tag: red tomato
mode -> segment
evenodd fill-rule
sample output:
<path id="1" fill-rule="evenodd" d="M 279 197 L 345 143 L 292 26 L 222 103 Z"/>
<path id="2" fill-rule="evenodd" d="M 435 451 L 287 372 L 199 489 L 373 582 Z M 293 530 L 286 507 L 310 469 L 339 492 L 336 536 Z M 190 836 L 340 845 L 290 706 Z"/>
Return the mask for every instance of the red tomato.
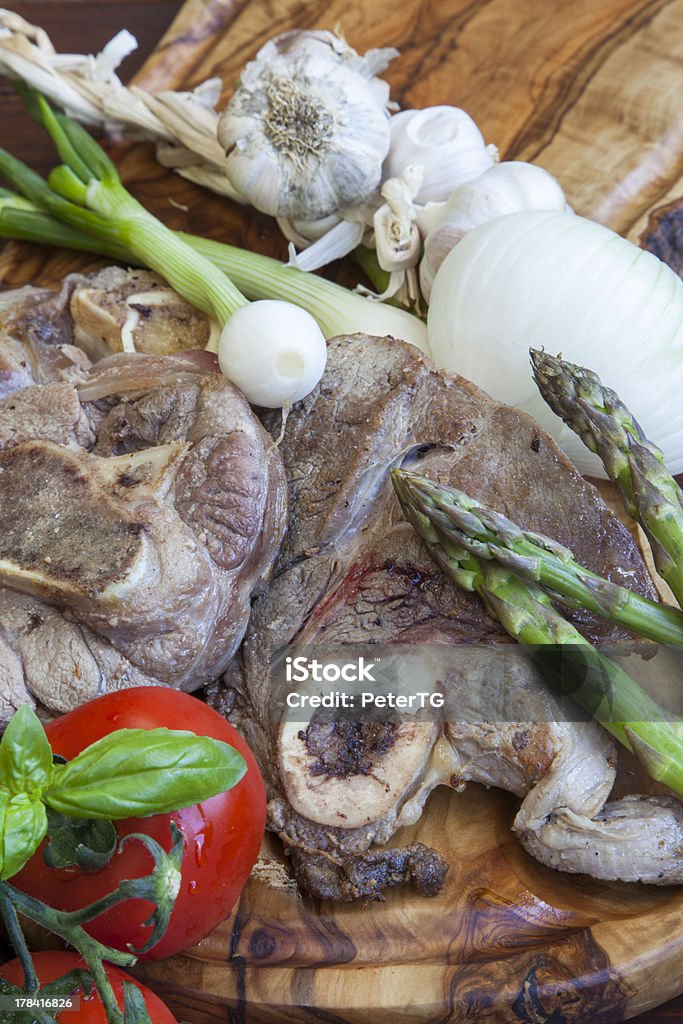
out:
<path id="1" fill-rule="evenodd" d="M 163 1001 L 151 990 L 115 966 L 107 964 L 105 969 L 117 1002 L 123 1010 L 123 981 L 129 981 L 136 985 L 142 993 L 152 1024 L 177 1024 L 176 1019 Z M 74 969 L 87 966 L 75 952 L 57 951 L 33 953 L 33 960 L 38 978 L 41 985 L 47 984 Z M 90 997 L 86 998 L 81 989 L 78 994 L 80 1001 L 79 1009 L 57 1011 L 45 1008 L 61 1024 L 107 1024 L 106 1014 L 99 997 L 94 990 Z M 0 976 L 15 985 L 22 986 L 24 978 L 20 960 L 16 959 L 0 967 Z"/>
<path id="2" fill-rule="evenodd" d="M 235 787 L 200 804 L 168 814 L 115 822 L 119 836 L 142 831 L 157 840 L 166 850 L 171 850 L 170 819 L 182 830 L 184 841 L 181 887 L 164 936 L 140 959 L 156 959 L 172 955 L 203 939 L 229 914 L 241 891 L 258 854 L 265 827 L 265 789 L 258 766 L 242 737 L 221 715 L 196 698 L 178 691 L 157 687 L 139 687 L 106 694 L 50 723 L 46 729 L 53 751 L 69 760 L 91 743 L 116 729 L 164 727 L 187 730 L 229 743 L 245 758 L 248 770 Z M 78 868 L 54 869 L 45 865 L 41 847 L 19 874 L 12 878 L 13 885 L 59 910 L 75 910 L 113 891 L 120 881 L 151 873 L 153 858 L 142 843 L 131 839 L 103 870 L 86 874 Z M 124 901 L 86 925 L 89 933 L 109 946 L 123 950 L 144 945 L 152 930 L 145 923 L 153 908 L 150 902 L 137 899 Z"/>

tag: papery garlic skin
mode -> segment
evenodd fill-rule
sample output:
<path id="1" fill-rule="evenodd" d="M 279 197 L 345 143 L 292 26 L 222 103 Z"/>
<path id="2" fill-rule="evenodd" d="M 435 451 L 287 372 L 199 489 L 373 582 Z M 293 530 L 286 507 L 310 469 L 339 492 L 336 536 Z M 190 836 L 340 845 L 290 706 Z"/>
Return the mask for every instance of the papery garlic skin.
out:
<path id="1" fill-rule="evenodd" d="M 258 51 L 257 58 L 268 61 L 276 56 L 305 55 L 326 57 L 342 63 L 363 75 L 377 102 L 389 109 L 397 109 L 398 105 L 389 101 L 389 84 L 377 77 L 399 53 L 397 49 L 389 47 L 371 49 L 362 57 L 338 35 L 326 30 L 303 30 L 293 29 L 280 34 L 269 41 Z"/>
<path id="2" fill-rule="evenodd" d="M 279 229 L 287 240 L 302 249 L 307 248 L 323 237 L 339 224 L 341 218 L 336 214 L 331 214 L 325 217 L 314 220 L 291 219 L 278 217 L 277 222 Z"/>
<path id="3" fill-rule="evenodd" d="M 294 243 L 290 243 L 288 265 L 309 272 L 316 270 L 346 256 L 360 245 L 366 230 L 365 226 L 362 222 L 344 219 L 340 219 L 336 224 L 314 242 L 304 247 L 302 252 L 297 253 Z"/>
<path id="4" fill-rule="evenodd" d="M 405 110 L 392 116 L 390 121 L 391 141 L 383 172 L 383 178 L 400 177 L 409 165 L 421 164 L 424 168 L 423 184 L 415 198 L 420 205 L 435 201 L 445 201 L 458 186 L 476 177 L 495 164 L 498 159 L 498 149 L 493 145 L 486 145 L 482 133 L 469 115 L 459 108 L 443 105 L 417 110 Z"/>
<path id="5" fill-rule="evenodd" d="M 419 231 L 415 222 L 416 212 L 414 200 L 423 180 L 424 169 L 421 165 L 407 167 L 403 176 L 386 180 L 381 189 L 381 195 L 387 201 L 374 213 L 373 224 L 378 263 L 383 270 L 393 272 L 415 266 L 419 258 L 421 245 Z"/>
<path id="6" fill-rule="evenodd" d="M 379 185 L 383 162 L 389 147 L 389 86 L 374 76 L 374 71 L 385 66 L 396 51 L 371 51 L 363 59 L 341 40 L 334 46 L 330 41 L 331 33 L 290 32 L 268 43 L 243 72 L 240 85 L 219 120 L 217 134 L 227 156 L 227 175 L 234 188 L 259 210 L 270 215 L 295 220 L 316 220 L 363 201 Z"/>
<path id="7" fill-rule="evenodd" d="M 337 259 L 341 259 L 356 248 L 361 242 L 366 229 L 363 221 L 343 218 L 337 214 L 333 214 L 313 221 L 291 220 L 284 218 L 277 218 L 278 227 L 290 244 L 288 265 L 310 272 L 318 269 Z"/>
<path id="8" fill-rule="evenodd" d="M 429 302 L 435 274 L 445 258 L 467 233 L 479 225 L 496 217 L 525 210 L 542 210 L 562 212 L 571 212 L 561 186 L 550 173 L 535 165 L 519 161 L 510 161 L 497 164 L 473 180 L 459 187 L 444 206 L 435 212 L 436 220 L 424 239 L 424 251 L 420 266 L 420 285 L 423 296 Z"/>

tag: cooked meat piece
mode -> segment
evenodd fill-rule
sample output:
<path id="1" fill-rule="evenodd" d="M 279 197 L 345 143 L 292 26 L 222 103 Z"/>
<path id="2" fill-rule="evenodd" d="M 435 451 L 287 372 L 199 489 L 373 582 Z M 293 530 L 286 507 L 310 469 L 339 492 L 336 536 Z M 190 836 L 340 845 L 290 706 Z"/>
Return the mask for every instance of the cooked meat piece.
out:
<path id="1" fill-rule="evenodd" d="M 68 312 L 68 302 L 75 280 L 80 279 L 76 274 L 66 279 L 60 292 L 29 286 L 0 294 L 0 399 L 25 387 L 56 381 L 77 382 L 85 377 L 91 364 L 85 353 L 74 344 L 71 316 Z"/>
<path id="2" fill-rule="evenodd" d="M 8 448 L 28 438 L 64 445 L 78 445 L 89 449 L 95 442 L 95 432 L 90 410 L 80 402 L 77 390 L 72 383 L 63 382 L 29 387 L 13 393 L 5 399 L 0 401 L 0 448 Z"/>
<path id="3" fill-rule="evenodd" d="M 107 689 L 153 681 L 192 691 L 222 673 L 244 635 L 252 594 L 268 576 L 281 541 L 286 518 L 286 489 L 279 453 L 239 392 L 223 376 L 206 372 L 184 358 L 117 355 L 99 363 L 80 387 L 65 383 L 27 388 L 0 403 L 0 514 L 5 525 L 0 538 L 0 656 L 6 655 L 0 671 L 7 678 L 6 703 L 16 705 L 26 690 L 51 710 L 64 711 Z"/>
<path id="4" fill-rule="evenodd" d="M 109 690 L 139 685 L 154 685 L 162 682 L 144 673 L 133 665 L 109 642 L 78 622 L 70 620 L 67 611 L 50 605 L 40 599 L 4 588 L 0 590 L 0 723 L 4 724 L 22 703 L 36 703 L 54 713 L 63 713 Z"/>
<path id="5" fill-rule="evenodd" d="M 410 847 L 374 849 L 360 857 L 347 857 L 341 860 L 301 847 L 291 847 L 291 859 L 300 886 L 304 891 L 316 894 L 320 898 L 347 901 L 361 898 L 367 900 L 380 897 L 386 889 L 410 882 L 422 896 L 436 896 L 442 889 L 447 871 L 447 866 L 436 852 L 417 842 Z"/>
<path id="6" fill-rule="evenodd" d="M 71 296 L 70 307 L 76 342 L 94 361 L 115 352 L 138 352 L 157 355 L 172 354 L 191 349 L 203 349 L 219 329 L 217 324 L 178 295 L 157 275 L 148 271 L 109 267 L 77 283 Z"/>
<path id="7" fill-rule="evenodd" d="M 451 778 L 442 768 L 440 782 L 458 786 L 470 780 L 509 790 L 524 798 L 512 826 L 525 848 L 544 864 L 566 871 L 584 872 L 601 879 L 667 884 L 683 882 L 683 805 L 674 797 L 632 796 L 606 803 L 614 783 L 617 759 L 614 741 L 595 722 L 563 721 L 555 698 L 539 676 L 532 675 L 520 657 L 501 662 L 504 673 L 469 672 L 466 684 L 458 686 L 460 722 L 453 721 L 450 713 L 443 738 L 453 759 Z M 534 720 L 526 723 L 510 720 L 532 710 Z M 496 722 L 495 727 L 484 721 L 486 715 Z M 502 707 L 500 697 L 505 697 L 508 706 Z"/>
<path id="8" fill-rule="evenodd" d="M 514 827 L 527 851 L 547 865 L 564 871 L 586 873 L 601 879 L 666 885 L 683 883 L 683 805 L 676 797 L 632 795 L 609 803 L 594 817 L 574 812 L 569 806 L 550 809 L 546 820 L 528 823 L 523 805 L 515 821 Z"/>
<path id="9" fill-rule="evenodd" d="M 85 379 L 92 362 L 122 351 L 162 355 L 203 348 L 218 331 L 218 325 L 170 289 L 157 274 L 146 271 L 108 267 L 91 275 L 73 274 L 66 277 L 59 291 L 29 286 L 0 294 L 0 399 L 31 385 L 63 381 L 75 383 Z"/>
<path id="10" fill-rule="evenodd" d="M 514 740 L 527 726 L 491 724 L 490 730 L 469 733 L 455 724 L 431 748 L 409 761 L 409 734 L 394 733 L 392 763 L 400 765 L 404 751 L 406 770 L 379 776 L 390 788 L 379 800 L 376 782 L 366 767 L 344 788 L 331 761 L 334 750 L 348 781 L 349 756 L 337 742 L 314 779 L 294 781 L 291 764 L 306 765 L 305 737 L 274 719 L 271 661 L 287 644 L 321 645 L 323 650 L 343 644 L 442 644 L 507 643 L 507 639 L 476 597 L 454 587 L 435 565 L 402 515 L 388 478 L 389 467 L 409 464 L 492 504 L 525 527 L 551 536 L 574 550 L 578 560 L 593 570 L 653 597 L 654 590 L 631 536 L 602 502 L 596 490 L 579 476 L 549 438 L 526 415 L 492 400 L 469 382 L 436 369 L 412 347 L 401 342 L 356 335 L 330 341 L 327 370 L 318 388 L 290 413 L 281 449 L 290 486 L 290 525 L 272 584 L 256 601 L 243 648 L 242 664 L 228 671 L 224 689 L 212 687 L 209 697 L 241 727 L 258 755 L 269 787 L 269 826 L 283 837 L 301 886 L 314 896 L 344 898 L 367 894 L 364 872 L 367 865 L 373 893 L 406 877 L 406 871 L 371 871 L 377 857 L 395 859 L 397 852 L 370 851 L 371 845 L 386 843 L 401 824 L 417 821 L 432 786 L 475 778 L 525 794 L 561 765 L 585 742 L 567 724 L 530 726 L 526 748 L 515 749 Z M 585 813 L 584 794 L 595 793 L 591 815 L 603 805 L 613 777 L 602 736 L 592 728 L 591 753 L 575 813 Z M 574 622 L 592 639 L 613 639 L 624 635 L 582 613 L 573 613 Z M 531 669 L 521 670 L 522 692 L 534 677 Z M 518 722 L 539 720 L 533 710 L 519 715 Z M 363 723 L 361 740 L 370 743 L 369 723 Z M 350 809 L 354 827 L 343 827 Z M 445 680 L 447 688 L 457 687 L 457 680 Z"/>

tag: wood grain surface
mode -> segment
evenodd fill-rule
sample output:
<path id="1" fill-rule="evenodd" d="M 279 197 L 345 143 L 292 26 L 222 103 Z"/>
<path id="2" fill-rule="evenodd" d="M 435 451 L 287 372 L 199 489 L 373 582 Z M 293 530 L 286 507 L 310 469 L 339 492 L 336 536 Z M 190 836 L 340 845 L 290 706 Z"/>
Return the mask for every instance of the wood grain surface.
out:
<path id="1" fill-rule="evenodd" d="M 630 886 L 608 886 L 543 869 L 523 853 L 509 831 L 516 802 L 505 794 L 472 787 L 463 794 L 436 792 L 411 836 L 446 851 L 452 866 L 445 892 L 431 902 L 400 891 L 372 907 L 321 905 L 296 898 L 278 846 L 271 839 L 237 909 L 216 933 L 188 956 L 140 968 L 184 1020 L 249 1022 L 318 1021 L 378 1024 L 386 1020 L 553 1023 L 619 1021 L 683 989 L 683 892 Z M 683 0 L 421 0 L 319 3 L 303 0 L 190 0 L 137 78 L 150 89 L 196 83 L 217 72 L 229 84 L 265 39 L 288 27 L 341 26 L 350 43 L 360 49 L 393 44 L 402 52 L 386 74 L 402 107 L 450 101 L 468 110 L 503 156 L 536 161 L 559 177 L 576 212 L 593 216 L 637 241 L 649 235 L 676 260 L 682 250 L 676 242 L 683 202 Z M 213 235 L 279 256 L 285 249 L 273 222 L 211 196 L 157 167 L 149 146 L 117 147 L 126 178 L 137 195 L 173 226 Z M 119 27 L 137 33 L 142 50 L 124 66 L 123 77 L 133 74 L 181 6 L 167 0 L 52 0 L 14 5 L 12 9 L 47 29 L 60 50 L 96 51 Z M 35 280 L 57 282 L 69 268 L 87 265 L 78 257 L 8 244 L 0 254 L 0 280 L 9 285 Z M 5 82 L 0 84 L 0 107 L 6 147 L 44 171 L 54 163 L 50 146 L 23 114 Z M 683 1021 L 682 998 L 635 1018 L 641 1024 Z"/>

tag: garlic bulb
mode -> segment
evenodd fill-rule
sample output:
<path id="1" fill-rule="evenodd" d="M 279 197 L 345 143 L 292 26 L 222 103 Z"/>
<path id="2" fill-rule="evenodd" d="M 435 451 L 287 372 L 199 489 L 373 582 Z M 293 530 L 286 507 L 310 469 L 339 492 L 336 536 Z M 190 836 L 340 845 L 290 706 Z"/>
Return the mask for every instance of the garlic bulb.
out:
<path id="1" fill-rule="evenodd" d="M 470 230 L 495 217 L 524 210 L 569 211 L 562 188 L 553 176 L 541 168 L 524 162 L 510 161 L 495 165 L 473 180 L 458 188 L 438 212 L 438 218 L 425 237 L 423 257 L 420 264 L 420 285 L 424 298 L 429 301 L 435 273 L 447 255 Z"/>
<path id="2" fill-rule="evenodd" d="M 314 55 L 330 58 L 357 71 L 367 79 L 366 86 L 372 91 L 378 103 L 392 109 L 398 109 L 398 105 L 389 101 L 389 87 L 387 83 L 376 76 L 384 70 L 399 51 L 392 47 L 377 48 L 370 50 L 362 57 L 338 35 L 326 30 L 303 30 L 293 29 L 280 34 L 265 44 L 257 55 L 257 59 L 270 60 L 277 56 L 297 56 Z"/>
<path id="3" fill-rule="evenodd" d="M 479 129 L 470 116 L 458 108 L 447 106 L 435 106 L 420 110 L 404 110 L 390 118 L 391 143 L 383 171 L 384 179 L 401 176 L 409 165 L 421 164 L 424 168 L 424 179 L 415 201 L 420 204 L 446 200 L 457 187 L 481 174 L 498 160 L 498 149 L 492 145 L 486 145 Z"/>
<path id="4" fill-rule="evenodd" d="M 217 136 L 227 155 L 227 174 L 232 186 L 256 208 L 273 216 L 309 221 L 328 216 L 338 210 L 362 201 L 377 187 L 389 143 L 389 86 L 374 74 L 384 69 L 397 51 L 387 49 L 370 51 L 363 58 L 330 32 L 291 31 L 267 43 L 242 73 L 240 85 L 218 121 Z"/>

